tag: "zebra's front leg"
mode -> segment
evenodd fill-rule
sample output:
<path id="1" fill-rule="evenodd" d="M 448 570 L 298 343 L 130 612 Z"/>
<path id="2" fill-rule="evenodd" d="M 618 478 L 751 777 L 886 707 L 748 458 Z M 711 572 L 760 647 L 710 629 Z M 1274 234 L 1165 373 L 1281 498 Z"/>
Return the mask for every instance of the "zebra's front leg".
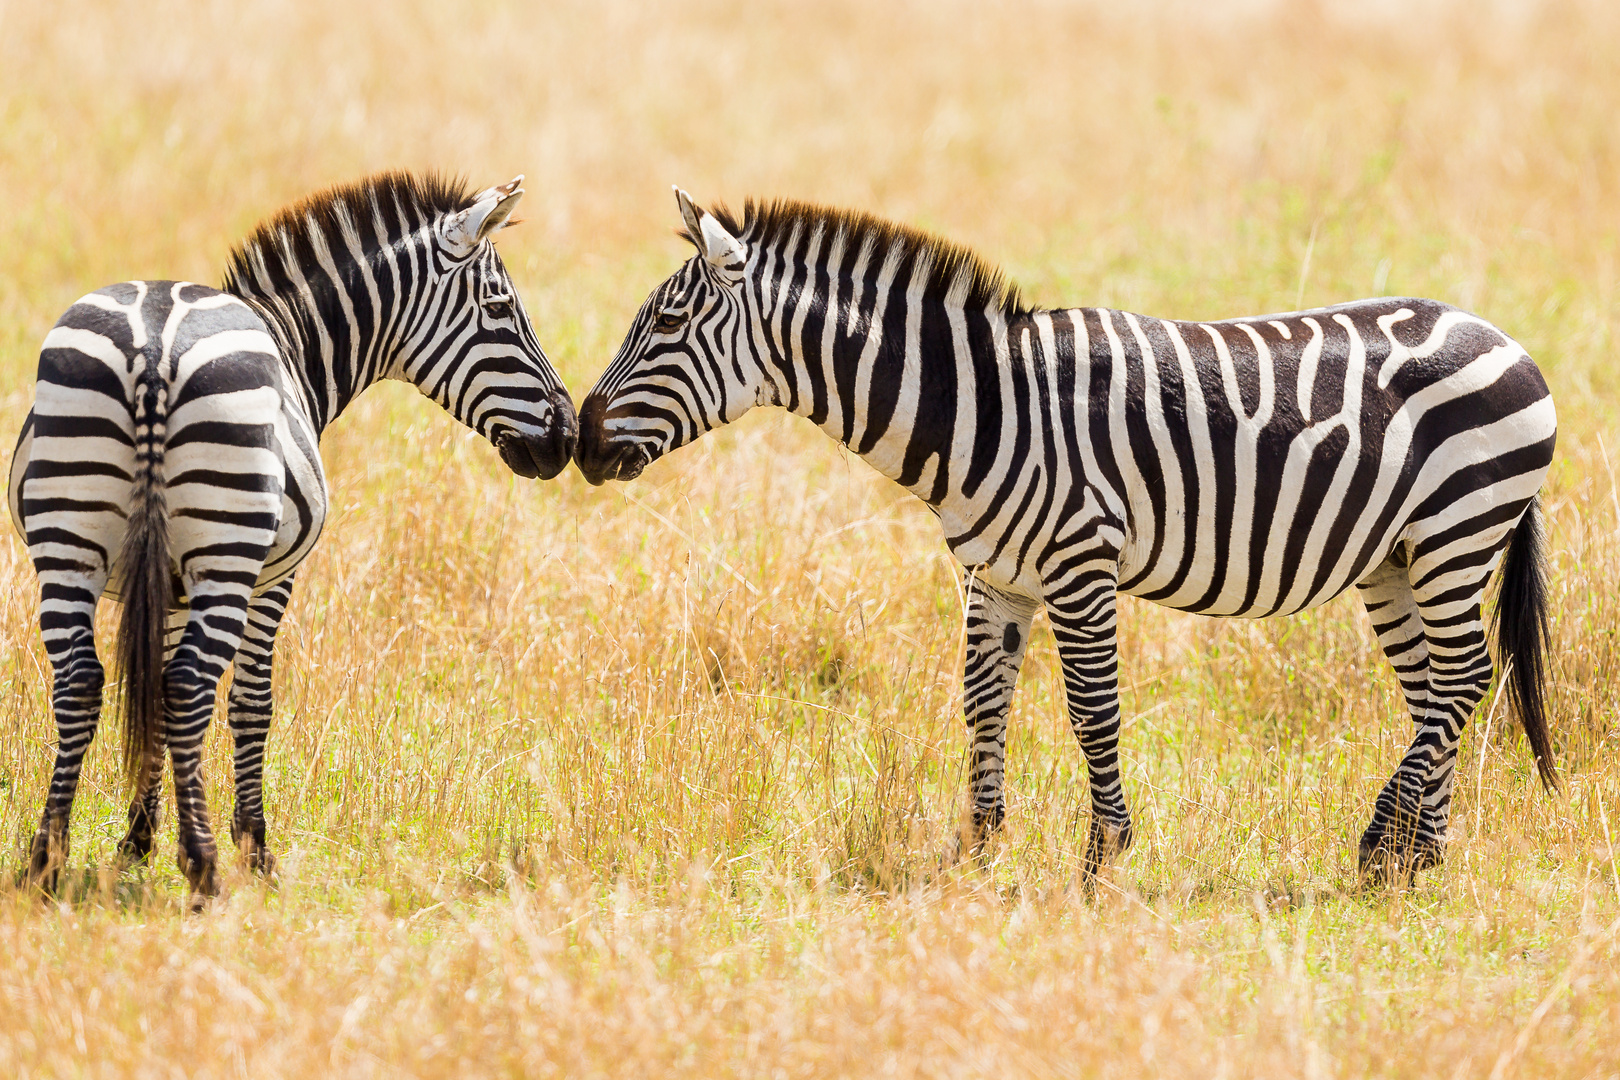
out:
<path id="1" fill-rule="evenodd" d="M 28 882 L 47 892 L 54 892 L 69 852 L 69 822 L 83 758 L 97 731 L 105 673 L 95 649 L 93 622 L 96 604 L 108 578 L 104 571 L 47 568 L 39 570 L 41 597 L 39 624 L 53 672 L 51 704 L 58 735 L 55 765 L 41 821 L 30 848 Z"/>
<path id="2" fill-rule="evenodd" d="M 1116 624 L 1116 577 L 1112 567 L 1080 573 L 1059 595 L 1048 595 L 1045 602 L 1062 662 L 1069 720 L 1086 759 L 1092 803 L 1092 819 L 1083 856 L 1084 873 L 1089 877 L 1130 846 L 1133 838 L 1131 821 L 1124 795 L 1118 749 L 1120 718 Z"/>
<path id="3" fill-rule="evenodd" d="M 137 779 L 137 793 L 130 806 L 128 814 L 129 828 L 117 849 L 118 860 L 124 867 L 144 863 L 150 854 L 156 832 L 160 826 L 163 790 L 161 782 L 166 750 L 165 731 L 159 730 L 155 735 L 154 752 L 145 760 L 145 774 Z M 165 670 L 173 660 L 187 622 L 188 612 L 184 607 L 171 610 L 166 617 L 164 662 Z"/>
<path id="4" fill-rule="evenodd" d="M 264 753 L 273 713 L 272 678 L 274 639 L 289 600 L 294 580 L 290 577 L 250 601 L 245 633 L 237 654 L 227 714 L 233 738 L 236 801 L 231 826 L 231 837 L 253 871 L 269 876 L 275 869 L 275 858 L 266 845 L 262 789 Z"/>
<path id="5" fill-rule="evenodd" d="M 958 858 L 964 848 L 975 857 L 981 854 L 988 837 L 1000 826 L 1005 813 L 1004 778 L 1007 715 L 1026 648 L 1030 625 L 1040 604 L 1031 598 L 993 588 L 969 572 L 964 580 L 967 599 L 963 710 L 971 734 L 969 789 L 971 804 L 966 836 L 959 834 L 955 854 Z"/>

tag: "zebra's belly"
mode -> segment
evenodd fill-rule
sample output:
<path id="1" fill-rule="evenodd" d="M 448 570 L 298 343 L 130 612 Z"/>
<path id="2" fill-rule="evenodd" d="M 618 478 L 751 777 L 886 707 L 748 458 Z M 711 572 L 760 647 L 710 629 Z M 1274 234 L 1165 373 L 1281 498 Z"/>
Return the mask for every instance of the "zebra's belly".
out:
<path id="1" fill-rule="evenodd" d="M 1194 596 L 1192 590 L 1184 590 L 1176 594 L 1165 595 L 1163 590 L 1131 586 L 1120 588 L 1121 593 L 1148 600 L 1162 606 L 1190 613 L 1229 618 L 1260 618 L 1291 615 L 1327 603 L 1366 578 L 1384 559 L 1377 558 L 1368 566 L 1357 564 L 1349 571 L 1329 578 L 1321 586 L 1300 594 L 1279 596 L 1274 593 L 1265 595 L 1245 594 L 1235 601 L 1219 593 L 1211 595 L 1209 589 Z"/>
<path id="2" fill-rule="evenodd" d="M 1121 552 L 1118 577 L 1120 592 L 1178 610 L 1221 617 L 1265 617 L 1291 614 L 1324 604 L 1367 577 L 1400 541 L 1405 521 L 1388 519 L 1380 526 L 1364 507 L 1345 507 L 1342 522 L 1349 519 L 1351 536 L 1340 536 L 1329 516 L 1304 514 L 1268 530 L 1253 518 L 1242 519 L 1218 531 L 1207 518 L 1185 523 L 1173 519 L 1148 543 L 1140 536 L 1131 536 Z"/>
<path id="3" fill-rule="evenodd" d="M 289 576 L 310 552 L 323 530 L 328 510 L 328 489 L 314 431 L 294 402 L 287 399 L 276 427 L 276 437 L 285 467 L 280 522 L 272 548 L 258 580 L 256 592 L 261 593 Z"/>

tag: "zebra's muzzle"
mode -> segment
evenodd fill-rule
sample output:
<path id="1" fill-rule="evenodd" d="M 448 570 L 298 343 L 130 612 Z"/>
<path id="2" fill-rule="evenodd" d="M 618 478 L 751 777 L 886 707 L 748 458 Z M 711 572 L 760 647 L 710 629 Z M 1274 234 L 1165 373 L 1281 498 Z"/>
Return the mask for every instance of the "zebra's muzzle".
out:
<path id="1" fill-rule="evenodd" d="M 592 485 L 599 485 L 608 480 L 628 481 L 635 479 L 651 461 L 651 456 L 644 444 L 631 442 L 610 443 L 605 446 L 592 446 L 589 453 L 583 444 L 576 460 L 581 472 Z"/>
<path id="2" fill-rule="evenodd" d="M 514 473 L 525 478 L 551 479 L 560 473 L 574 456 L 577 440 L 577 423 L 571 401 L 564 393 L 553 398 L 553 421 L 545 435 L 528 435 L 512 429 L 503 430 L 495 436 L 494 443 L 503 460 Z"/>
<path id="3" fill-rule="evenodd" d="M 606 403 L 604 398 L 594 393 L 586 397 L 579 415 L 580 433 L 575 461 L 581 473 L 594 487 L 608 480 L 630 480 L 638 476 L 655 455 L 642 443 L 631 440 L 615 440 L 608 431 L 605 423 Z"/>

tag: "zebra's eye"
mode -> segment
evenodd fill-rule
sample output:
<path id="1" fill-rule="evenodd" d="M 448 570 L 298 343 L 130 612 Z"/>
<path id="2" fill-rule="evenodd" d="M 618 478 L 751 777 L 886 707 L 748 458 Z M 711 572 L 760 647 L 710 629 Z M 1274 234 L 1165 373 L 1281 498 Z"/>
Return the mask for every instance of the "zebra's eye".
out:
<path id="1" fill-rule="evenodd" d="M 666 311 L 659 313 L 655 320 L 655 329 L 662 332 L 669 332 L 677 330 L 686 322 L 686 317 L 683 313 Z"/>
<path id="2" fill-rule="evenodd" d="M 513 312 L 512 303 L 508 297 L 496 297 L 484 301 L 483 305 L 486 312 L 493 319 L 507 319 L 512 317 Z"/>

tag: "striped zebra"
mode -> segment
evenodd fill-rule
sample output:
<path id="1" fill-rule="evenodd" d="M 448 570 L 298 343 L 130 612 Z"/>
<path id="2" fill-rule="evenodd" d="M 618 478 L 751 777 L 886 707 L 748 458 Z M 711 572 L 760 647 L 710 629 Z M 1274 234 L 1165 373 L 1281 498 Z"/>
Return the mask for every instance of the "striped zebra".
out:
<path id="1" fill-rule="evenodd" d="M 965 572 L 967 611 L 964 705 L 971 741 L 969 849 L 976 852 L 1002 819 L 1006 717 L 1034 615 L 1044 603 L 1061 657 L 1069 720 L 1087 762 L 1093 814 L 1083 861 L 1092 873 L 1133 838 L 1120 771 L 1116 594 L 1125 593 L 1184 611 L 1243 618 L 1298 613 L 1357 586 L 1416 724 L 1416 737 L 1380 794 L 1358 850 L 1362 874 L 1403 877 L 1442 860 L 1460 732 L 1494 677 L 1481 610 L 1489 577 L 1503 563 L 1496 631 L 1509 691 L 1547 786 L 1557 786 L 1543 700 L 1547 597 L 1539 493 L 1554 450 L 1556 418 L 1546 383 L 1520 346 L 1480 318 L 1428 299 L 1384 298 L 1289 314 L 1207 323 L 1166 321 L 1107 309 L 1032 310 L 1000 274 L 964 249 L 871 216 L 790 202 L 747 205 L 740 221 L 725 211 L 705 212 L 677 190 L 685 233 L 699 252 L 646 299 L 614 360 L 582 403 L 578 466 L 591 483 L 636 477 L 649 462 L 758 405 L 773 404 L 807 418 L 928 504 Z"/>
<path id="2" fill-rule="evenodd" d="M 405 379 L 492 442 L 514 473 L 549 478 L 567 466 L 577 431 L 572 402 L 536 338 L 492 240 L 522 197 L 521 179 L 476 193 L 457 181 L 390 172 L 313 196 L 274 215 L 233 251 L 222 290 L 177 281 L 130 281 L 86 294 L 65 313 L 43 342 L 34 402 L 12 458 L 8 502 L 40 581 L 40 627 L 53 671 L 52 706 L 59 738 L 50 791 L 30 856 L 29 877 L 51 890 L 68 852 L 68 821 L 82 762 L 98 724 L 104 677 L 93 639 L 94 610 L 101 595 L 123 600 L 116 651 L 123 676 L 124 763 L 136 787 L 120 859 L 145 860 L 158 822 L 165 745 L 173 764 L 181 867 L 196 895 L 216 893 L 216 855 L 200 771 L 203 740 L 221 677 L 235 661 L 227 714 L 234 741 L 236 803 L 230 831 L 253 869 L 271 870 L 261 794 L 263 757 L 272 711 L 271 651 L 297 568 L 317 539 L 328 513 L 327 487 L 317 446 L 321 433 L 363 389 L 383 378 Z"/>

